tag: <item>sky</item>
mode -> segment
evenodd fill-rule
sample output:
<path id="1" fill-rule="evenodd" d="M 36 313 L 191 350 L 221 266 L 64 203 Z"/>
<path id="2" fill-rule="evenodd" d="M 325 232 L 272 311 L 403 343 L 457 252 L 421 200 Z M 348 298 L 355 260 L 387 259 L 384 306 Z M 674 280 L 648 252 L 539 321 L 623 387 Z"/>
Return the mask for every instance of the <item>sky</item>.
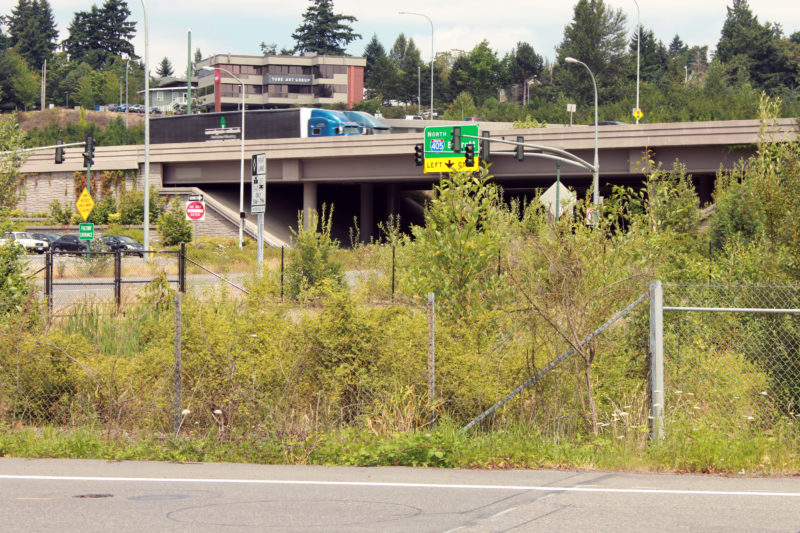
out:
<path id="1" fill-rule="evenodd" d="M 562 40 L 565 26 L 571 22 L 576 1 L 504 0 L 494 4 L 481 0 L 447 0 L 433 3 L 421 0 L 384 1 L 378 0 L 333 0 L 335 13 L 354 16 L 358 20 L 350 25 L 363 37 L 348 46 L 347 54 L 361 56 L 374 33 L 388 51 L 400 33 L 413 39 L 425 61 L 431 57 L 431 22 L 433 26 L 433 48 L 435 52 L 457 49 L 468 51 L 485 38 L 501 58 L 519 42 L 528 42 L 541 55 L 551 60 L 555 58 L 555 49 Z M 149 58 L 152 72 L 164 56 L 169 59 L 176 73 L 185 72 L 187 60 L 187 32 L 192 29 L 192 51 L 199 48 L 203 56 L 227 53 L 260 55 L 260 42 L 276 44 L 278 50 L 295 45 L 291 35 L 300 24 L 310 0 L 146 0 L 149 31 Z M 668 45 L 676 33 L 688 45 L 708 46 L 713 53 L 732 0 L 638 0 L 640 20 L 643 28 L 654 31 L 656 38 Z M 800 5 L 784 0 L 749 0 L 750 8 L 761 22 L 778 22 L 787 36 L 800 30 Z M 99 8 L 104 0 L 49 0 L 62 40 L 68 36 L 67 30 L 75 12 L 89 10 L 94 2 Z M 132 20 L 137 22 L 137 34 L 133 41 L 137 54 L 144 57 L 143 0 L 128 0 Z M 626 13 L 630 35 L 635 34 L 637 11 L 635 0 L 606 0 L 606 4 Z M 0 15 L 9 14 L 18 0 L 0 0 Z M 400 15 L 399 10 L 425 14 L 431 21 L 420 15 Z"/>

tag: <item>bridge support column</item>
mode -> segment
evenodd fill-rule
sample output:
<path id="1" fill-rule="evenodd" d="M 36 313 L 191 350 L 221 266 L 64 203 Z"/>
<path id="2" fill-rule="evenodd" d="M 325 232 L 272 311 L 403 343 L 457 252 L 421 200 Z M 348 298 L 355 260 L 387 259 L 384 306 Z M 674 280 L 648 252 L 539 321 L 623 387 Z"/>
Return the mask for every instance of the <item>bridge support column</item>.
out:
<path id="1" fill-rule="evenodd" d="M 396 216 L 398 212 L 398 187 L 396 183 L 390 183 L 386 188 L 386 192 L 387 196 L 386 198 L 387 214 Z"/>
<path id="2" fill-rule="evenodd" d="M 303 182 L 303 225 L 304 229 L 308 230 L 311 220 L 311 211 L 317 210 L 317 183 L 311 182 Z"/>
<path id="3" fill-rule="evenodd" d="M 370 183 L 362 183 L 360 186 L 360 234 L 362 243 L 368 243 L 374 235 L 374 184 Z"/>

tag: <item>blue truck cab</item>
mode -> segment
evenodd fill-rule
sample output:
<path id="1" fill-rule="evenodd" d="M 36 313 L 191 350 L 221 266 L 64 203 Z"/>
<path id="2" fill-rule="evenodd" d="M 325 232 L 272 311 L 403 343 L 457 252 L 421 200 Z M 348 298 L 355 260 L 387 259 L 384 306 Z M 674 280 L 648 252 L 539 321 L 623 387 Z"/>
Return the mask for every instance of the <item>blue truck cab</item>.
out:
<path id="1" fill-rule="evenodd" d="M 387 134 L 391 132 L 391 127 L 376 117 L 366 112 L 360 111 L 347 110 L 342 112 L 348 119 L 358 124 L 360 127 L 362 135 L 379 134 Z"/>
<path id="2" fill-rule="evenodd" d="M 341 111 L 320 109 L 307 109 L 301 109 L 301 117 L 307 116 L 307 120 L 301 120 L 301 123 L 307 122 L 306 137 L 320 137 L 350 135 L 357 135 L 361 134 L 360 126 L 356 123 L 348 119 Z"/>

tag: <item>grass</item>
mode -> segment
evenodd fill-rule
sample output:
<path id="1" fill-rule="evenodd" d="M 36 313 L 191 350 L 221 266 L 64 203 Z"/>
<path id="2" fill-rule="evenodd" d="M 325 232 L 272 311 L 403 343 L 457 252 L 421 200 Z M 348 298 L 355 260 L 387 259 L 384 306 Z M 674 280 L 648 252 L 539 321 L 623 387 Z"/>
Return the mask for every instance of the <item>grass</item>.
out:
<path id="1" fill-rule="evenodd" d="M 66 458 L 195 462 L 240 462 L 264 464 L 297 464 L 505 469 L 534 468 L 607 470 L 641 472 L 670 472 L 762 476 L 798 475 L 800 471 L 800 455 L 797 439 L 782 439 L 767 435 L 738 440 L 710 433 L 688 439 L 677 431 L 674 438 L 644 446 L 640 441 L 597 437 L 560 441 L 538 435 L 532 428 L 518 427 L 507 430 L 461 435 L 452 424 L 444 423 L 434 431 L 421 431 L 379 436 L 364 430 L 349 429 L 310 435 L 278 438 L 274 435 L 240 436 L 220 441 L 214 432 L 202 435 L 176 437 L 161 434 L 141 435 L 126 433 L 105 434 L 98 429 L 12 428 L 0 428 L 0 456 L 39 458 Z"/>
<path id="2" fill-rule="evenodd" d="M 51 125 L 55 124 L 62 128 L 66 128 L 68 124 L 79 123 L 81 111 L 79 109 L 63 108 L 59 107 L 40 111 L 19 112 L 18 117 L 20 128 L 24 131 L 29 131 L 35 128 L 42 130 Z M 94 123 L 101 129 L 106 128 L 111 121 L 118 116 L 124 116 L 124 113 L 108 112 L 89 110 L 85 110 L 86 122 Z M 129 113 L 128 120 L 130 125 L 143 124 L 144 118 L 142 114 Z"/>

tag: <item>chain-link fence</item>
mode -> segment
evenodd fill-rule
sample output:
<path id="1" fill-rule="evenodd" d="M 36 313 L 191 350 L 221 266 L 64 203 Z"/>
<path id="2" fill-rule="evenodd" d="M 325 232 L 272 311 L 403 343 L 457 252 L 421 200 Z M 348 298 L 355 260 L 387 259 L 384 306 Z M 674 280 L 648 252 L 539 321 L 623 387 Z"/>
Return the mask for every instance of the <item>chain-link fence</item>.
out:
<path id="1" fill-rule="evenodd" d="M 656 381 L 654 385 L 654 415 L 657 419 L 663 409 L 663 430 L 702 427 L 727 434 L 750 430 L 763 431 L 782 426 L 800 426 L 800 287 L 711 285 L 663 284 L 663 389 Z M 652 331 L 656 336 L 653 357 L 658 359 L 658 331 Z M 653 374 L 658 379 L 657 367 Z"/>

